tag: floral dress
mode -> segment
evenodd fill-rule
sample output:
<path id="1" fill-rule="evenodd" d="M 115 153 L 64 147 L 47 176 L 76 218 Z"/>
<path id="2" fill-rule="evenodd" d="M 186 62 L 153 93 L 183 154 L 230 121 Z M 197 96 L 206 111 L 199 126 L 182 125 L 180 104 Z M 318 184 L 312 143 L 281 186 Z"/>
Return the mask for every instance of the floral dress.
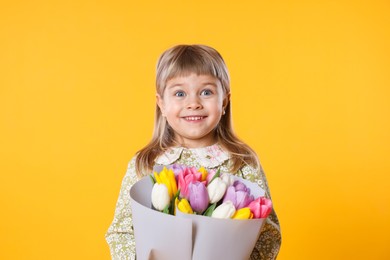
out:
<path id="1" fill-rule="evenodd" d="M 136 174 L 135 165 L 135 157 L 129 162 L 126 174 L 124 177 L 116 207 L 114 219 L 106 234 L 106 240 L 109 245 L 112 258 L 116 260 L 135 259 L 135 242 L 132 224 L 132 215 L 130 203 L 130 195 L 129 193 L 131 186 L 139 180 Z M 156 167 L 173 164 L 179 164 L 189 166 L 193 166 L 198 168 L 202 166 L 208 169 L 220 169 L 222 173 L 229 172 L 230 158 L 229 154 L 217 144 L 203 148 L 189 148 L 178 147 L 172 148 L 160 156 L 155 160 Z M 267 219 L 262 229 L 262 232 L 252 252 L 250 259 L 276 259 L 281 243 L 281 235 L 279 223 L 277 216 L 274 209 Z M 256 183 L 265 191 L 266 197 L 270 198 L 270 194 L 267 182 L 264 173 L 262 169 L 256 169 L 245 164 L 236 174 L 243 178 Z"/>

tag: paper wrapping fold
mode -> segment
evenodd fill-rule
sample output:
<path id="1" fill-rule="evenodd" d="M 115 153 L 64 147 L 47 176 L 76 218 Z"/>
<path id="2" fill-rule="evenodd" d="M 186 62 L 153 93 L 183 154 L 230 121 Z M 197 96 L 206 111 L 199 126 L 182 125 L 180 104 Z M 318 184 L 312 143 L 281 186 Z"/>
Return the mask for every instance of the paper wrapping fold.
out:
<path id="1" fill-rule="evenodd" d="M 177 217 L 159 212 L 151 209 L 151 191 L 153 186 L 148 176 L 135 183 L 130 190 L 133 224 L 136 246 L 136 250 L 137 260 L 156 259 L 156 260 L 191 259 L 192 249 L 192 225 L 191 220 Z"/>
<path id="2" fill-rule="evenodd" d="M 172 260 L 178 259 L 183 260 L 203 260 L 226 259 L 226 260 L 249 259 L 251 253 L 260 234 L 264 219 L 241 220 L 225 219 L 218 219 L 197 215 L 184 214 L 177 210 L 176 216 L 168 215 L 151 209 L 151 191 L 153 186 L 148 176 L 142 179 L 132 186 L 130 192 L 136 248 L 137 260 L 151 259 Z M 264 191 L 255 184 L 237 177 L 234 177 L 244 183 L 251 189 L 251 193 L 256 198 L 260 196 L 264 196 Z"/>

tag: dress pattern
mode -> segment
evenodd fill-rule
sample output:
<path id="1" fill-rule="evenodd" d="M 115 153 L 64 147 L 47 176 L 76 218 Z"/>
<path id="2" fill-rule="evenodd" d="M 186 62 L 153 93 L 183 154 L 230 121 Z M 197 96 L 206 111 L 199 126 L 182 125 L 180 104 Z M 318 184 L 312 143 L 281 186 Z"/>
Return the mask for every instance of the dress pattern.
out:
<path id="1" fill-rule="evenodd" d="M 208 169 L 220 169 L 221 173 L 225 173 L 236 174 L 243 178 L 256 183 L 265 191 L 265 196 L 270 198 L 270 194 L 267 182 L 262 168 L 256 169 L 248 165 L 243 166 L 237 173 L 229 173 L 229 167 L 231 162 L 229 154 L 217 144 L 202 148 L 190 148 L 176 147 L 172 148 L 160 156 L 155 161 L 157 167 L 172 164 L 179 164 L 191 167 L 193 166 L 198 168 L 202 166 Z M 133 157 L 128 165 L 127 171 L 123 179 L 119 197 L 116 206 L 114 218 L 106 234 L 106 240 L 109 245 L 112 259 L 119 260 L 136 259 L 135 252 L 135 243 L 134 234 L 132 226 L 132 215 L 130 203 L 130 196 L 129 192 L 132 185 L 138 181 L 138 178 L 135 169 L 135 161 L 136 157 Z M 273 210 L 263 226 L 261 234 L 252 252 L 250 259 L 256 260 L 260 259 L 265 260 L 272 259 L 276 259 L 281 245 L 281 235 L 279 222 L 275 211 Z"/>

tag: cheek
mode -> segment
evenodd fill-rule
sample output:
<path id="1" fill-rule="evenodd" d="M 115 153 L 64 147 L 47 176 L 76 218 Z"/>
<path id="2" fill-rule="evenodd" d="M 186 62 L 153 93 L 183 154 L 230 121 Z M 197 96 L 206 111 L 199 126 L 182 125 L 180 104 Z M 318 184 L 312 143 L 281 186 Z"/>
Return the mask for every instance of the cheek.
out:
<path id="1" fill-rule="evenodd" d="M 208 109 L 214 111 L 216 113 L 222 113 L 223 108 L 223 104 L 222 104 L 221 100 L 215 100 L 213 101 L 208 103 L 207 105 Z"/>
<path id="2" fill-rule="evenodd" d="M 175 113 L 180 110 L 180 106 L 176 103 L 168 100 L 167 99 L 164 105 L 164 109 L 165 113 L 169 114 L 170 113 Z"/>

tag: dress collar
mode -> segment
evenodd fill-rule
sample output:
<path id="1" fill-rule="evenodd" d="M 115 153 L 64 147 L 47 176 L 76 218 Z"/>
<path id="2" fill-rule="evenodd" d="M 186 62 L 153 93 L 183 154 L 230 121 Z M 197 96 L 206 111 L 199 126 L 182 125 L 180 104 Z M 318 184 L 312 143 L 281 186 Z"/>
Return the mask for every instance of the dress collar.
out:
<path id="1" fill-rule="evenodd" d="M 204 167 L 209 168 L 213 168 L 222 165 L 225 161 L 229 159 L 230 157 L 229 153 L 223 150 L 218 144 L 215 144 L 210 146 L 199 148 L 194 148 L 174 147 L 170 148 L 160 156 L 156 158 L 155 163 L 162 165 L 167 165 L 175 163 L 179 159 L 183 152 L 190 152 L 197 162 Z"/>

